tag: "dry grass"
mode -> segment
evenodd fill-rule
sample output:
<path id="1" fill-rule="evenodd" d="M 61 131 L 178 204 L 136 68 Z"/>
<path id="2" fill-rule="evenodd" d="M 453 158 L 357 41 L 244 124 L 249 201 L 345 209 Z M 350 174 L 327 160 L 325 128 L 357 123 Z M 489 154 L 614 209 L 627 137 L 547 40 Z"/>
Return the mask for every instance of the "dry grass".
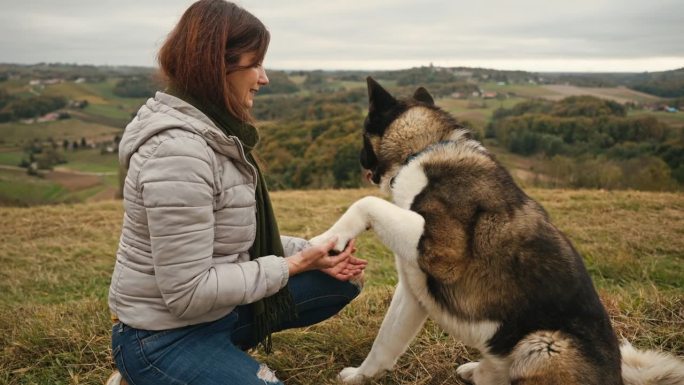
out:
<path id="1" fill-rule="evenodd" d="M 112 369 L 109 354 L 109 323 L 106 296 L 122 219 L 121 202 L 109 202 L 29 208 L 0 208 L 0 384 L 101 384 Z M 639 347 L 665 350 L 681 356 L 684 350 L 684 194 L 553 190 L 530 190 L 531 195 L 545 205 L 557 225 L 564 230 L 583 254 L 619 334 Z M 274 338 L 275 353 L 267 357 L 257 352 L 287 384 L 333 384 L 336 373 L 345 366 L 358 365 L 368 352 L 391 297 L 392 288 L 396 281 L 392 256 L 370 233 L 360 237 L 359 254 L 370 260 L 367 289 L 337 317 L 313 327 L 281 333 Z M 476 357 L 476 352 L 467 348 L 429 322 L 393 370 L 374 384 L 460 384 L 453 371 L 458 365 Z M 283 233 L 309 237 L 325 229 L 356 199 L 367 194 L 375 194 L 375 190 L 331 190 L 327 191 L 286 191 L 273 194 Z"/>

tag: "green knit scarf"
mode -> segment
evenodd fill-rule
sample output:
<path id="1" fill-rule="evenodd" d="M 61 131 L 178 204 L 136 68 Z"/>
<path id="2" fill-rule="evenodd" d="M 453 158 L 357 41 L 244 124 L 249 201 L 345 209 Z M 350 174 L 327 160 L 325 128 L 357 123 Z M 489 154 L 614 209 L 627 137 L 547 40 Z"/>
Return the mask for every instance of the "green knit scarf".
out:
<path id="1" fill-rule="evenodd" d="M 255 127 L 238 119 L 230 114 L 225 108 L 221 108 L 211 103 L 202 103 L 193 98 L 174 89 L 170 89 L 165 92 L 182 99 L 201 111 L 211 119 L 226 135 L 237 137 L 242 144 L 247 160 L 256 169 L 258 178 L 256 185 L 256 238 L 249 252 L 251 260 L 264 256 L 270 255 L 285 256 L 276 219 L 270 199 L 264 177 L 252 152 L 259 140 L 259 136 Z M 297 319 L 297 311 L 287 285 L 272 296 L 264 298 L 252 304 L 254 327 L 253 326 L 255 340 L 262 345 L 267 353 L 271 353 L 272 347 L 271 334 L 278 324 Z"/>

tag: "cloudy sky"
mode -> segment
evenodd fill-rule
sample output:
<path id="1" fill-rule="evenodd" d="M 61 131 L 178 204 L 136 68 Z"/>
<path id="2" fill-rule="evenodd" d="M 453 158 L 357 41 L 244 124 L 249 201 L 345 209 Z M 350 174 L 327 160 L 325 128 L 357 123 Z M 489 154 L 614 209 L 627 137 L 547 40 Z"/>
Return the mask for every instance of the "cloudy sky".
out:
<path id="1" fill-rule="evenodd" d="M 658 71 L 684 67 L 684 0 L 466 0 L 239 0 L 238 3 L 261 19 L 271 31 L 272 40 L 265 65 L 272 69 L 398 69 L 424 65 L 482 67 L 500 69 L 539 71 Z M 83 64 L 155 66 L 155 53 L 166 35 L 193 0 L 0 0 L 0 62 L 12 63 L 63 62 Z"/>

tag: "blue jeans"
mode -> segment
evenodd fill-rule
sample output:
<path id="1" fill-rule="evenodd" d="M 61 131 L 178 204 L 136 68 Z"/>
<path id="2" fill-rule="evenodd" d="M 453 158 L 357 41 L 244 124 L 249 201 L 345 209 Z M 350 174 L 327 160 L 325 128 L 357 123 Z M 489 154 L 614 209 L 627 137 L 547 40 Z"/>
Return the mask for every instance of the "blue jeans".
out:
<path id="1" fill-rule="evenodd" d="M 161 331 L 150 331 L 132 328 L 122 323 L 114 324 L 112 332 L 112 350 L 117 368 L 130 385 L 215 385 L 247 385 L 282 384 L 265 365 L 261 365 L 242 349 L 254 347 L 257 343 L 252 336 L 252 320 L 250 306 L 238 306 L 233 312 L 216 321 Z M 338 312 L 359 294 L 359 288 L 351 283 L 339 281 L 319 271 L 309 271 L 289 278 L 289 287 L 300 317 L 295 321 L 280 325 L 277 330 L 308 326 L 325 320 Z"/>

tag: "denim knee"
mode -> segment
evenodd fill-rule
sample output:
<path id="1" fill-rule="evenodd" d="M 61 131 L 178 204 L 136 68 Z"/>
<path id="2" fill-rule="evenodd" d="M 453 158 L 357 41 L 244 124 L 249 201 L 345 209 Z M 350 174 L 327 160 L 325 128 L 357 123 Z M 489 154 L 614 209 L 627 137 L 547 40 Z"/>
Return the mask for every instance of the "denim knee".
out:
<path id="1" fill-rule="evenodd" d="M 346 282 L 346 285 L 344 286 L 343 293 L 348 299 L 348 303 L 354 299 L 360 294 L 363 287 L 363 281 L 350 280 Z"/>

